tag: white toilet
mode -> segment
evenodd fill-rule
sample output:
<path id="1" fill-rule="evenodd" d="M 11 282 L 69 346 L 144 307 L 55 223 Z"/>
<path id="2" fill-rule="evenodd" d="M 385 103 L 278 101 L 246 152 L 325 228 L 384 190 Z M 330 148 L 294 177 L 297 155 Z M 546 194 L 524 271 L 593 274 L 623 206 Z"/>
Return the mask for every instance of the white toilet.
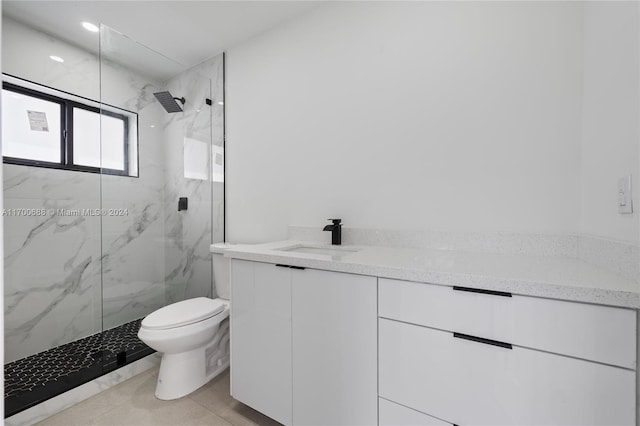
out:
<path id="1" fill-rule="evenodd" d="M 228 244 L 217 244 L 213 253 L 215 289 L 220 298 L 214 299 L 203 297 L 184 300 L 158 309 L 143 319 L 138 335 L 141 341 L 162 354 L 162 359 L 155 394 L 158 399 L 170 400 L 182 397 L 201 387 L 218 374 L 226 365 L 212 365 L 212 353 L 221 343 L 219 329 L 221 324 L 229 315 L 229 260 L 221 256 Z"/>

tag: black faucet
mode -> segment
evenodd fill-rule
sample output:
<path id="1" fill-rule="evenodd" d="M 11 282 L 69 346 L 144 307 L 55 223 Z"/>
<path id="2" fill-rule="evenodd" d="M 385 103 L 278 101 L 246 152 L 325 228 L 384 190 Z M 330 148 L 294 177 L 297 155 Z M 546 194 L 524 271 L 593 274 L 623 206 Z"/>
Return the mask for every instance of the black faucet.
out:
<path id="1" fill-rule="evenodd" d="M 334 223 L 330 225 L 326 225 L 323 229 L 323 231 L 332 231 L 332 245 L 341 245 L 341 229 L 342 225 L 341 223 L 341 219 L 328 219 Z"/>

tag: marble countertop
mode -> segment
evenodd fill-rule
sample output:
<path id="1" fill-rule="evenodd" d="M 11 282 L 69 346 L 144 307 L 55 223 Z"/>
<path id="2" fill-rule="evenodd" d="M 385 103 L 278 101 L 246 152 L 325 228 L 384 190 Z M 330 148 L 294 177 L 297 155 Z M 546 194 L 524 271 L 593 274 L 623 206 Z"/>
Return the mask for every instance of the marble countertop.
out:
<path id="1" fill-rule="evenodd" d="M 433 249 L 418 249 L 371 246 L 337 246 L 346 251 L 338 255 L 293 252 L 283 250 L 295 246 L 326 248 L 333 246 L 309 242 L 288 240 L 261 244 L 231 246 L 224 251 L 224 255 L 231 258 L 373 276 L 443 285 L 454 285 L 510 292 L 514 294 L 590 303 L 629 308 L 640 309 L 640 285 L 634 281 L 574 258 L 566 257 L 499 254 L 481 253 Z"/>

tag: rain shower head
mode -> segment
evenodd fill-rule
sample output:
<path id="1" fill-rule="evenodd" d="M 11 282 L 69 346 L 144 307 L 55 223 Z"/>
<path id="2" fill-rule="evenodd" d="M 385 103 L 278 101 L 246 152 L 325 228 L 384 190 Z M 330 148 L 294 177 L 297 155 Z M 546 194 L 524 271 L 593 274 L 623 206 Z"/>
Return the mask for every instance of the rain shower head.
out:
<path id="1" fill-rule="evenodd" d="M 180 98 L 174 97 L 169 91 L 160 92 L 154 93 L 154 95 L 160 103 L 165 109 L 168 113 L 172 113 L 179 112 L 183 111 L 183 109 L 176 101 L 180 101 L 184 106 L 185 102 L 185 97 Z"/>

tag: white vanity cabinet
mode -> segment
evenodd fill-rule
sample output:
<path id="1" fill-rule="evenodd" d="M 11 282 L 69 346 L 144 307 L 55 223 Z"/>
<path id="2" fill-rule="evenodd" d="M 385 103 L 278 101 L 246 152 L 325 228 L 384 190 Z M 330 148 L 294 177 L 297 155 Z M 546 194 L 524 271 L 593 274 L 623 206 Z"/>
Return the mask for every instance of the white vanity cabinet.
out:
<path id="1" fill-rule="evenodd" d="M 231 271 L 231 391 L 234 398 L 286 425 L 377 425 L 378 394 L 377 389 L 377 279 L 373 277 L 293 267 L 233 259 Z"/>
<path id="2" fill-rule="evenodd" d="M 231 317 L 230 321 L 231 333 L 231 393 L 233 397 L 285 425 L 292 425 L 291 314 L 291 274 L 289 268 L 281 268 L 274 265 L 233 259 L 231 263 Z"/>
<path id="3" fill-rule="evenodd" d="M 476 290 L 379 279 L 379 389 L 380 397 L 454 424 L 531 425 L 635 425 L 635 375 L 636 312 L 632 310 L 520 296 L 497 292 L 480 293 Z"/>
<path id="4" fill-rule="evenodd" d="M 307 269 L 303 270 L 292 270 L 293 382 L 293 425 L 377 425 L 377 279 L 373 277 Z"/>
<path id="5" fill-rule="evenodd" d="M 236 399 L 286 425 L 377 425 L 382 426 L 473 425 L 636 425 L 636 372 L 637 314 L 636 310 L 518 295 L 496 291 L 421 283 L 233 259 L 231 273 L 231 393 Z"/>

